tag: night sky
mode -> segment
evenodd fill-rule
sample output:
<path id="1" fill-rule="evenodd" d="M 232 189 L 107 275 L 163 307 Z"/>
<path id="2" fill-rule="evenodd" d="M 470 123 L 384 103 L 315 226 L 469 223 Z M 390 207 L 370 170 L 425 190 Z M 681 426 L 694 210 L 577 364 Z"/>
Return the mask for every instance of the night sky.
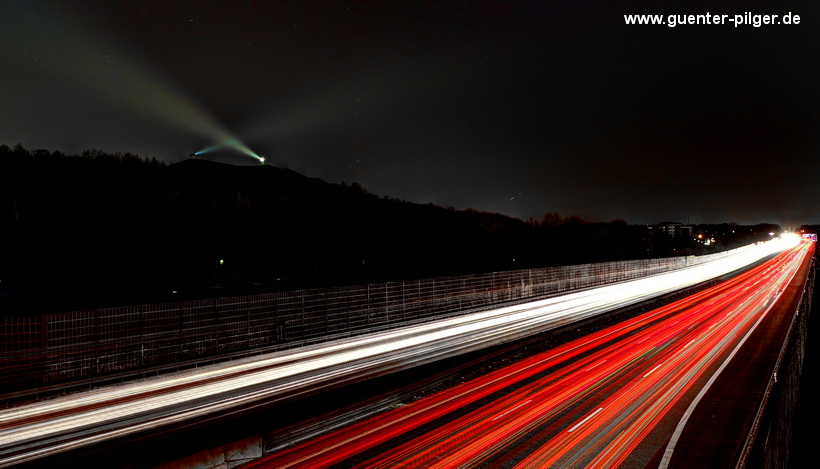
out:
<path id="1" fill-rule="evenodd" d="M 273 164 L 332 182 L 357 182 L 371 192 L 412 201 L 503 213 L 524 219 L 554 212 L 600 222 L 621 218 L 635 224 L 670 220 L 695 223 L 780 223 L 785 227 L 820 222 L 818 171 L 820 108 L 820 6 L 813 2 L 431 1 L 74 1 L 0 1 L 0 143 L 75 153 L 89 148 L 134 153 L 174 163 L 225 138 L 235 137 Z M 674 27 L 625 24 L 624 14 L 741 14 L 747 11 L 757 14 L 800 14 L 800 25 L 689 25 Z M 236 164 L 256 164 L 254 158 L 222 150 L 206 157 Z"/>

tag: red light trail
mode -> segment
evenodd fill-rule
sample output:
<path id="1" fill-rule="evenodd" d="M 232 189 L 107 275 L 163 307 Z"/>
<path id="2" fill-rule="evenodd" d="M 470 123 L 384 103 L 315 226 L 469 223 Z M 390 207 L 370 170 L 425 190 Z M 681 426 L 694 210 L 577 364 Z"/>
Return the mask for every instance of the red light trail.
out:
<path id="1" fill-rule="evenodd" d="M 815 246 L 807 241 L 736 277 L 684 299 L 637 316 L 437 394 L 290 447 L 245 467 L 323 467 L 339 464 L 346 467 L 596 467 L 639 466 L 664 448 L 669 436 L 647 443 L 652 432 L 671 432 L 694 395 L 764 317 Z"/>
<path id="2" fill-rule="evenodd" d="M 670 272 L 514 305 L 505 305 L 460 316 L 311 346 L 236 360 L 14 406 L 0 411 L 0 467 L 4 467 L 179 425 L 191 425 L 222 412 L 238 412 L 358 381 L 565 326 L 734 272 L 786 252 L 722 286 L 646 314 L 575 341 L 455 389 L 353 427 L 353 433 L 328 434 L 314 451 L 295 449 L 281 453 L 283 464 L 313 466 L 337 462 L 391 465 L 403 462 L 425 465 L 506 461 L 510 464 L 532 457 L 555 459 L 558 465 L 611 453 L 611 459 L 642 444 L 639 434 L 663 425 L 693 381 L 705 379 L 765 311 L 812 248 L 808 242 L 795 249 L 796 239 L 782 239 L 738 249 L 721 258 Z M 593 430 L 608 427 L 604 434 Z"/>

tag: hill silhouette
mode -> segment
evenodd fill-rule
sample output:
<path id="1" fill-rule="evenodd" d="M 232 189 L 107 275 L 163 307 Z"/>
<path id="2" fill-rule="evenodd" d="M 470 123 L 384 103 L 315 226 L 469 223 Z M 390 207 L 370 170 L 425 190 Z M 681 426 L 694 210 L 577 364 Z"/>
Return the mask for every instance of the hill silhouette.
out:
<path id="1" fill-rule="evenodd" d="M 413 203 L 371 194 L 357 184 L 334 184 L 274 166 L 236 166 L 193 158 L 169 166 L 129 154 L 108 154 L 94 150 L 71 156 L 45 150 L 29 151 L 20 146 L 0 146 L 0 224 L 6 248 L 0 252 L 0 289 L 2 310 L 37 312 L 142 303 L 427 277 L 702 252 L 705 247 L 651 239 L 644 226 L 629 225 L 625 222 L 585 223 L 578 217 L 562 218 L 549 213 L 540 221 L 525 221 L 499 214 Z"/>

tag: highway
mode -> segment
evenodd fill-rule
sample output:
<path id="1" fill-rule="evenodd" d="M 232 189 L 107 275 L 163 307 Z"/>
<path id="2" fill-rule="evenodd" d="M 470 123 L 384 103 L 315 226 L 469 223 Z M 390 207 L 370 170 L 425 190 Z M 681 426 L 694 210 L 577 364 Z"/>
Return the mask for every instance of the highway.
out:
<path id="1" fill-rule="evenodd" d="M 294 446 L 242 467 L 637 467 L 649 467 L 665 451 L 660 467 L 665 467 L 674 451 L 673 430 L 692 398 L 729 359 L 769 311 L 813 247 L 808 242 L 730 280 L 679 301 L 635 317 L 432 396 Z"/>
<path id="2" fill-rule="evenodd" d="M 113 439 L 146 432 L 227 411 L 287 399 L 528 336 L 658 296 L 733 272 L 780 252 L 777 263 L 765 262 L 764 275 L 723 300 L 741 313 L 718 315 L 703 312 L 682 317 L 672 324 L 657 318 L 606 337 L 548 360 L 549 366 L 532 365 L 546 373 L 566 356 L 580 357 L 574 368 L 588 370 L 588 377 L 567 381 L 559 387 L 569 396 L 586 396 L 587 391 L 605 386 L 618 391 L 600 400 L 576 397 L 560 404 L 552 386 L 530 384 L 528 397 L 495 403 L 492 413 L 470 416 L 471 427 L 482 429 L 464 445 L 462 440 L 444 438 L 452 448 L 459 448 L 459 460 L 470 461 L 520 434 L 529 436 L 546 414 L 555 415 L 570 428 L 558 436 L 586 448 L 582 454 L 609 454 L 602 464 L 606 465 L 625 449 L 634 447 L 641 432 L 655 424 L 686 386 L 667 384 L 666 376 L 685 380 L 702 373 L 755 322 L 751 319 L 775 299 L 779 287 L 809 250 L 808 243 L 797 245 L 797 240 L 785 239 L 754 246 L 720 260 L 656 276 L 573 293 L 567 295 L 339 341 L 230 362 L 36 402 L 0 411 L 0 468 Z M 596 348 L 615 340 L 624 341 L 616 354 L 604 354 Z M 604 420 L 610 422 L 607 438 L 596 437 L 589 431 Z M 574 457 L 562 452 L 531 461 L 534 465 Z M 645 384 L 633 389 L 627 386 L 640 374 Z M 554 430 L 538 431 L 532 446 Z M 598 451 L 603 443 L 616 445 L 612 451 Z M 635 334 L 654 331 L 639 341 Z M 440 435 L 428 446 L 439 448 Z M 634 366 L 653 363 L 651 370 Z M 587 362 L 586 355 L 599 358 Z M 679 336 L 689 338 L 683 344 Z"/>

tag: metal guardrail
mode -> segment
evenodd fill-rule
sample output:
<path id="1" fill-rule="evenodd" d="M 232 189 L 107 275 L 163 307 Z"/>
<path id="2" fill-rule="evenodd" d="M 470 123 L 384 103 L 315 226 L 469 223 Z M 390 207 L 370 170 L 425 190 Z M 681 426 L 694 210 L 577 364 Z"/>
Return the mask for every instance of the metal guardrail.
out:
<path id="1" fill-rule="evenodd" d="M 773 372 L 769 377 L 746 439 L 743 444 L 735 469 L 758 466 L 763 467 L 775 467 L 778 462 L 784 462 L 782 456 L 773 458 L 773 454 L 786 448 L 791 444 L 791 436 L 784 438 L 778 431 L 784 424 L 789 426 L 793 424 L 791 414 L 795 411 L 794 407 L 788 410 L 789 418 L 785 418 L 780 411 L 785 412 L 781 407 L 796 406 L 796 402 L 792 401 L 782 395 L 783 389 L 774 390 L 778 382 L 777 375 L 779 371 L 786 371 L 780 375 L 787 381 L 787 388 L 799 387 L 801 376 L 803 355 L 805 351 L 805 342 L 808 332 L 808 318 L 812 311 L 812 305 L 816 276 L 816 266 L 815 259 L 811 259 L 812 263 L 799 299 L 786 332 L 785 337 L 772 368 Z M 767 422 L 776 428 L 772 435 L 761 432 Z M 767 459 L 766 463 L 752 463 L 755 457 Z M 799 365 L 790 362 L 795 360 L 795 355 L 799 357 Z M 798 366 L 797 370 L 788 368 Z M 774 402 L 769 400 L 775 396 Z"/>
<path id="2" fill-rule="evenodd" d="M 43 389 L 153 368 L 242 356 L 299 346 L 456 315 L 504 303 L 525 301 L 569 291 L 638 278 L 715 260 L 746 248 L 709 255 L 600 263 L 338 287 L 223 298 L 0 318 L 0 398 L 25 390 Z"/>

